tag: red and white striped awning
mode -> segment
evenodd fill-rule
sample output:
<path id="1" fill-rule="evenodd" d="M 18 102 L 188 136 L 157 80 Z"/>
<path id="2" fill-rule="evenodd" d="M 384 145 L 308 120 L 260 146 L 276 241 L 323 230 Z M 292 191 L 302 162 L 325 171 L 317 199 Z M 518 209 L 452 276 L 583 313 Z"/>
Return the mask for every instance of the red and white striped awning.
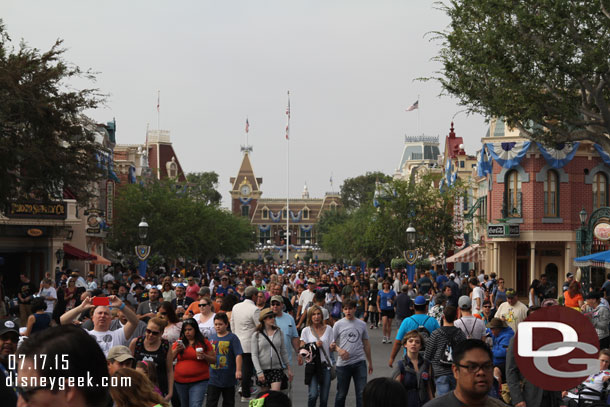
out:
<path id="1" fill-rule="evenodd" d="M 473 244 L 464 249 L 448 258 L 446 260 L 447 263 L 462 263 L 479 262 L 479 244 Z"/>

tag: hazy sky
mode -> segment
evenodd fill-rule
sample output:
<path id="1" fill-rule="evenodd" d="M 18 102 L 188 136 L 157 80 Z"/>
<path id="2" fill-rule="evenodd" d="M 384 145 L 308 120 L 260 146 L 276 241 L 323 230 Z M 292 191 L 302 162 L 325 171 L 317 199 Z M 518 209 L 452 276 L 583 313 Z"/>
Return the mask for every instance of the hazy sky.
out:
<path id="1" fill-rule="evenodd" d="M 432 60 L 440 47 L 427 32 L 446 29 L 449 19 L 428 0 L 325 0 L 234 0 L 163 1 L 109 0 L 102 2 L 83 1 L 3 0 L 0 14 L 13 41 L 22 38 L 32 46 L 46 51 L 58 37 L 64 40 L 67 61 L 99 72 L 96 86 L 109 95 L 107 107 L 87 114 L 101 122 L 117 119 L 117 143 L 144 143 L 146 126 L 157 129 L 157 90 L 161 91 L 160 128 L 170 130 L 174 148 L 185 171 L 217 171 L 225 206 L 228 202 L 229 177 L 235 176 L 241 162 L 240 145 L 245 143 L 245 117 L 249 117 L 253 167 L 256 175 L 263 178 L 263 197 L 286 197 L 286 143 L 285 138 L 287 91 L 291 92 L 290 197 L 299 197 L 306 181 L 312 197 L 320 197 L 331 188 L 329 180 L 332 172 L 336 192 L 344 179 L 377 170 L 392 174 L 399 163 L 405 134 L 414 135 L 420 133 L 441 137 L 441 150 L 453 116 L 461 110 L 454 99 L 443 95 L 437 82 L 421 82 L 414 79 L 433 75 L 441 66 Z M 455 117 L 456 134 L 464 137 L 467 153 L 474 154 L 487 128 L 482 118 L 460 114 Z M 420 96 L 420 111 L 404 112 Z"/>

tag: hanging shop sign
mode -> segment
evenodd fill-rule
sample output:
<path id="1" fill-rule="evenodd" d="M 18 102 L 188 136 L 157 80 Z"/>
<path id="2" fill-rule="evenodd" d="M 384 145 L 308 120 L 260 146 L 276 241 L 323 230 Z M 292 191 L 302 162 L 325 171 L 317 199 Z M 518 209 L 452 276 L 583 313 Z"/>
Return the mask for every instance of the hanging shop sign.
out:
<path id="1" fill-rule="evenodd" d="M 491 224 L 493 225 L 488 225 L 487 230 L 488 238 L 520 237 L 520 226 L 517 224 Z"/>
<path id="2" fill-rule="evenodd" d="M 605 241 L 610 240 L 610 224 L 605 222 L 601 222 L 596 225 L 594 229 L 593 233 L 596 238 L 601 241 Z"/>
<path id="3" fill-rule="evenodd" d="M 101 210 L 92 208 L 85 211 L 84 213 L 87 218 L 87 225 L 86 234 L 101 234 L 101 221 L 103 220 L 104 212 Z"/>
<path id="4" fill-rule="evenodd" d="M 21 218 L 54 219 L 66 220 L 67 215 L 67 207 L 66 203 L 51 203 L 19 202 L 12 202 L 7 215 L 10 218 Z"/>
<path id="5" fill-rule="evenodd" d="M 106 182 L 106 224 L 110 226 L 112 225 L 113 221 L 114 198 L 115 190 L 115 182 L 110 180 Z"/>

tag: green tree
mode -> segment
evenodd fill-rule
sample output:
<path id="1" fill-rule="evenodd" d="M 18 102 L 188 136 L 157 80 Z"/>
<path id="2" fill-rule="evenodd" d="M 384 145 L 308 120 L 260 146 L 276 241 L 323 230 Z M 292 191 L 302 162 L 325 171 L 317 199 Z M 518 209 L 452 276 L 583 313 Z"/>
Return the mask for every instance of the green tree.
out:
<path id="1" fill-rule="evenodd" d="M 482 114 L 487 117 L 504 117 L 508 125 L 516 128 L 530 138 L 551 145 L 555 143 L 579 140 L 592 140 L 610 150 L 610 15 L 602 6 L 609 6 L 610 1 L 530 0 L 515 1 L 499 0 L 451 0 L 440 6 L 452 20 L 447 30 L 437 33 L 442 45 L 438 60 L 444 65 L 438 78 L 446 92 L 454 96 L 471 112 Z"/>
<path id="2" fill-rule="evenodd" d="M 391 177 L 380 172 L 368 172 L 364 175 L 358 176 L 353 178 L 349 178 L 345 180 L 340 189 L 341 200 L 345 209 L 349 211 L 353 210 L 367 204 L 372 203 L 377 181 L 381 183 L 386 183 L 390 181 Z"/>
<path id="3" fill-rule="evenodd" d="M 205 203 L 205 204 L 218 206 L 221 202 L 222 196 L 217 189 L 219 185 L 219 177 L 217 173 L 212 171 L 212 172 L 189 173 L 185 175 L 189 184 L 188 189 L 189 195 L 197 201 Z"/>
<path id="4" fill-rule="evenodd" d="M 442 192 L 433 186 L 428 177 L 416 184 L 397 180 L 385 184 L 385 194 L 389 198 L 381 200 L 379 208 L 375 209 L 372 204 L 361 207 L 333 223 L 329 222 L 322 234 L 321 246 L 335 258 L 344 259 L 365 258 L 389 262 L 393 258 L 402 256 L 402 252 L 408 248 L 406 229 L 411 224 L 416 228 L 417 234 L 416 248 L 422 256 L 437 255 L 453 245 L 455 236 L 452 211 L 455 199 L 464 191 L 459 182 L 455 187 Z"/>
<path id="5" fill-rule="evenodd" d="M 115 205 L 115 215 L 110 242 L 112 247 L 125 253 L 132 253 L 135 245 L 139 244 L 137 227 L 140 220 L 144 215 L 149 225 L 147 244 L 151 246 L 151 252 L 160 254 L 168 260 L 183 257 L 204 262 L 219 255 L 232 257 L 253 247 L 253 230 L 247 220 L 233 216 L 225 210 L 197 201 L 184 192 L 172 181 L 154 181 L 144 186 L 133 184 L 124 186 L 119 190 Z"/>
<path id="6" fill-rule="evenodd" d="M 96 89 L 74 90 L 70 81 L 75 79 L 94 80 L 93 74 L 65 61 L 63 55 L 62 41 L 58 40 L 48 51 L 42 52 L 22 42 L 15 48 L 0 19 L 0 210 L 5 208 L 13 199 L 28 199 L 53 200 L 62 199 L 63 192 L 67 190 L 81 203 L 86 204 L 94 195 L 89 186 L 104 175 L 95 158 L 99 146 L 95 143 L 93 134 L 85 123 L 82 113 L 86 109 L 93 109 L 104 100 Z"/>

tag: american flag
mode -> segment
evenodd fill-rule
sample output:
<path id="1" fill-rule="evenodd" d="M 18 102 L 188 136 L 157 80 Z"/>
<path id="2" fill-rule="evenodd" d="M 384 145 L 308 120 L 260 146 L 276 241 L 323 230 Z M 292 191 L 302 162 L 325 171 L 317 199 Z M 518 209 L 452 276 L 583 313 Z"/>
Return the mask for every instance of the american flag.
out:
<path id="1" fill-rule="evenodd" d="M 158 91 L 158 97 L 157 108 L 158 113 L 160 109 L 160 91 Z"/>
<path id="2" fill-rule="evenodd" d="M 418 109 L 418 103 L 420 102 L 416 101 L 411 105 L 411 106 L 406 109 L 406 111 L 412 111 L 416 109 Z"/>
<path id="3" fill-rule="evenodd" d="M 247 134 L 249 131 L 249 122 L 247 117 L 246 122 L 245 130 Z"/>

